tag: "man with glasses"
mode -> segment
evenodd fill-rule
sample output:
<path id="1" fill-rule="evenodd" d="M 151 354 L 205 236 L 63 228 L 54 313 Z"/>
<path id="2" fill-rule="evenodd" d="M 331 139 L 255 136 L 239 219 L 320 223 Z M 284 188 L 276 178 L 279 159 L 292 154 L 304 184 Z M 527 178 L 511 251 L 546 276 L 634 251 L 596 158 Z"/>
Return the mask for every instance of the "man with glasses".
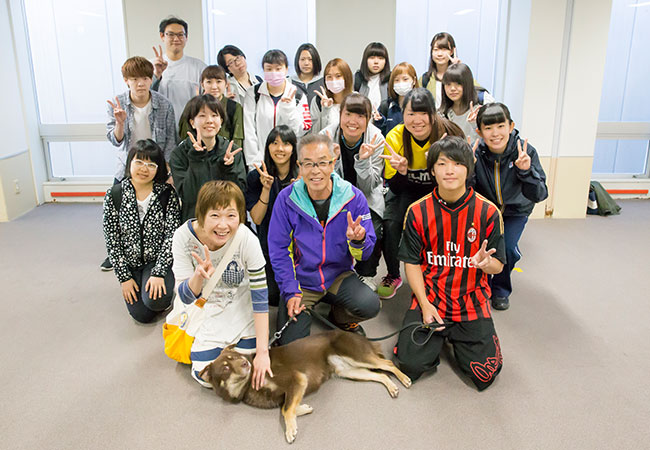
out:
<path id="1" fill-rule="evenodd" d="M 311 316 L 303 311 L 322 301 L 331 305 L 329 320 L 344 330 L 365 334 L 358 322 L 377 316 L 380 309 L 379 297 L 368 286 L 358 279 L 353 270 L 353 260 L 366 260 L 372 253 L 376 239 L 367 202 L 361 191 L 335 173 L 334 168 L 335 157 L 332 142 L 327 135 L 307 135 L 300 140 L 298 148 L 299 171 L 300 179 L 280 192 L 275 202 L 269 229 L 269 254 L 281 294 L 278 316 L 278 327 L 282 327 L 289 317 L 296 318 L 283 333 L 279 341 L 282 345 L 310 334 Z"/>
<path id="2" fill-rule="evenodd" d="M 198 93 L 201 74 L 206 65 L 203 61 L 184 54 L 184 49 L 187 43 L 188 33 L 188 24 L 183 20 L 175 17 L 171 17 L 161 21 L 159 28 L 160 36 L 165 48 L 163 53 L 162 46 L 153 47 L 155 58 L 151 61 L 154 65 L 154 79 L 153 88 L 170 100 L 174 108 L 176 118 L 180 118 L 187 102 Z"/>

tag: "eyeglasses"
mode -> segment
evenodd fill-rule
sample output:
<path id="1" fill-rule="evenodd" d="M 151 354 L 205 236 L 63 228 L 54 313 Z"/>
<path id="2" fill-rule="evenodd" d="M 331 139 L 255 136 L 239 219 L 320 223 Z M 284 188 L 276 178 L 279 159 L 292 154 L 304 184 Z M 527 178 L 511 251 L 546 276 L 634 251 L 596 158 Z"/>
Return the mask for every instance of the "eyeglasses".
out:
<path id="1" fill-rule="evenodd" d="M 164 35 L 170 39 L 177 38 L 180 40 L 181 40 L 187 35 L 183 32 L 179 33 L 168 32 L 165 32 Z"/>
<path id="2" fill-rule="evenodd" d="M 158 166 L 158 164 L 153 162 L 147 162 L 137 159 L 133 159 L 132 161 L 132 165 L 136 168 L 140 168 L 145 167 L 149 170 L 157 170 Z"/>
<path id="3" fill-rule="evenodd" d="M 304 168 L 308 170 L 310 170 L 316 167 L 317 167 L 322 170 L 326 169 L 333 161 L 329 160 L 330 161 L 310 162 L 311 161 L 305 162 L 301 162 L 300 165 Z"/>
<path id="4" fill-rule="evenodd" d="M 242 55 L 237 55 L 239 56 L 234 57 L 230 62 L 225 65 L 229 68 L 231 68 L 234 64 L 238 64 L 242 61 L 243 57 Z"/>

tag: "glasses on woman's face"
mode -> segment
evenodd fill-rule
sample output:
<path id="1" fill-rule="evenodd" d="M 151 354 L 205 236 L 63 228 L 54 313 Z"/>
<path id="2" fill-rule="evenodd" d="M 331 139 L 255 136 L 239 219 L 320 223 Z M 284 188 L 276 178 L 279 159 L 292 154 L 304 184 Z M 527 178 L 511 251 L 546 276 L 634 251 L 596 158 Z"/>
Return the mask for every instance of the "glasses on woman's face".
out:
<path id="1" fill-rule="evenodd" d="M 139 169 L 143 167 L 151 171 L 153 170 L 157 170 L 158 166 L 158 164 L 153 162 L 148 161 L 144 161 L 137 159 L 132 159 L 132 164 L 135 168 Z"/>
<path id="2" fill-rule="evenodd" d="M 310 162 L 312 161 L 302 162 L 300 164 L 304 169 L 309 170 L 313 169 L 313 168 L 317 167 L 321 170 L 325 170 L 333 161 L 329 160 L 331 161 Z"/>
<path id="3" fill-rule="evenodd" d="M 238 64 L 243 60 L 243 56 L 241 55 L 237 55 L 239 56 L 234 57 L 230 62 L 225 65 L 229 68 L 231 68 L 236 64 Z"/>

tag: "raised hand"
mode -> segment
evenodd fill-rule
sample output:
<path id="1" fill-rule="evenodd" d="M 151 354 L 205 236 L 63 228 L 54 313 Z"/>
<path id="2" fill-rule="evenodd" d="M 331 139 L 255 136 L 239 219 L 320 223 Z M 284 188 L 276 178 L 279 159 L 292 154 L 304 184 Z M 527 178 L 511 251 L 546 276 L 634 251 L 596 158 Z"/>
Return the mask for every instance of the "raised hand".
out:
<path id="1" fill-rule="evenodd" d="M 469 107 L 470 112 L 469 113 L 467 117 L 467 121 L 470 122 L 475 122 L 477 117 L 478 111 L 480 110 L 481 106 L 482 105 L 476 105 L 474 108 L 473 103 L 471 100 Z"/>
<path id="2" fill-rule="evenodd" d="M 216 269 L 213 266 L 209 255 L 209 251 L 207 245 L 204 245 L 204 260 L 195 252 L 191 252 L 192 257 L 195 259 L 198 265 L 195 269 L 194 275 L 205 279 L 209 279 Z"/>
<path id="3" fill-rule="evenodd" d="M 291 104 L 294 100 L 297 89 L 297 87 L 293 86 L 292 86 L 288 95 L 287 96 L 283 96 L 280 100 L 280 102 Z"/>
<path id="4" fill-rule="evenodd" d="M 274 177 L 269 174 L 266 167 L 264 161 L 261 168 L 254 164 L 255 169 L 256 169 L 260 176 L 260 182 L 262 183 L 263 189 L 270 190 L 272 186 L 274 181 Z"/>
<path id="5" fill-rule="evenodd" d="M 340 155 L 340 146 L 337 141 L 336 143 L 332 137 L 331 133 L 327 130 L 326 129 L 326 134 L 333 143 L 333 150 L 335 158 L 338 158 Z"/>
<path id="6" fill-rule="evenodd" d="M 374 109 L 373 107 L 372 116 L 373 121 L 380 121 L 382 120 L 382 116 L 375 107 Z"/>
<path id="7" fill-rule="evenodd" d="M 163 46 L 159 45 L 159 51 L 156 50 L 155 45 L 153 48 L 152 46 L 155 56 L 153 63 L 154 67 L 154 74 L 159 80 L 162 76 L 163 71 L 168 67 L 168 63 L 163 57 L 163 52 L 162 47 Z"/>
<path id="8" fill-rule="evenodd" d="M 485 269 L 492 261 L 492 256 L 497 250 L 493 248 L 487 251 L 488 240 L 484 240 L 479 250 L 470 258 L 470 262 L 478 269 Z"/>
<path id="9" fill-rule="evenodd" d="M 518 157 L 514 163 L 517 168 L 524 171 L 530 169 L 531 163 L 531 159 L 527 152 L 528 141 L 527 138 L 524 142 L 524 146 L 522 150 L 522 148 L 520 139 L 517 141 Z"/>
<path id="10" fill-rule="evenodd" d="M 449 59 L 450 63 L 448 64 L 456 64 L 461 62 L 462 61 L 453 54 L 451 52 L 449 55 Z"/>
<path id="11" fill-rule="evenodd" d="M 236 154 L 242 151 L 242 148 L 239 148 L 233 151 L 232 150 L 232 146 L 233 148 L 234 141 L 230 141 L 230 143 L 228 147 L 224 156 L 224 164 L 227 165 L 231 165 L 234 163 Z"/>
<path id="12" fill-rule="evenodd" d="M 187 133 L 192 143 L 195 150 L 201 152 L 206 150 L 206 147 L 201 145 L 202 141 L 201 138 L 200 131 L 197 127 L 196 132 L 197 134 L 197 138 L 195 139 L 192 133 L 188 131 Z"/>
<path id="13" fill-rule="evenodd" d="M 362 144 L 359 151 L 359 160 L 363 160 L 367 159 L 374 154 L 375 150 L 379 147 L 385 142 L 381 139 L 377 142 L 378 137 L 376 134 L 375 136 L 370 144 L 366 143 Z"/>
<path id="14" fill-rule="evenodd" d="M 228 82 L 226 82 L 226 97 L 230 99 L 234 99 L 236 95 L 232 92 L 230 83 Z"/>
<path id="15" fill-rule="evenodd" d="M 333 106 L 334 100 L 328 97 L 325 88 L 322 86 L 320 86 L 320 91 L 318 90 L 314 90 L 314 91 L 321 99 L 321 106 L 327 108 Z"/>
<path id="16" fill-rule="evenodd" d="M 391 155 L 380 155 L 380 158 L 387 160 L 396 171 L 402 175 L 406 175 L 408 170 L 408 162 L 407 158 L 396 153 L 392 147 L 386 142 L 384 142 L 386 146 L 390 150 Z"/>
<path id="17" fill-rule="evenodd" d="M 480 140 L 478 137 L 472 146 L 471 137 L 469 136 L 467 136 L 467 142 L 468 144 L 471 148 L 475 158 L 476 160 L 476 151 L 479 145 L 480 141 Z"/>
<path id="18" fill-rule="evenodd" d="M 115 119 L 118 124 L 122 125 L 126 122 L 127 115 L 125 111 L 121 106 L 118 97 L 115 97 L 115 103 L 112 103 L 110 100 L 106 100 L 113 109 L 113 112 Z"/>
<path id="19" fill-rule="evenodd" d="M 347 226 L 346 236 L 348 240 L 353 241 L 360 241 L 364 239 L 366 234 L 365 229 L 360 223 L 363 217 L 359 215 L 355 221 L 352 220 L 352 216 L 349 210 L 347 216 L 348 228 Z"/>

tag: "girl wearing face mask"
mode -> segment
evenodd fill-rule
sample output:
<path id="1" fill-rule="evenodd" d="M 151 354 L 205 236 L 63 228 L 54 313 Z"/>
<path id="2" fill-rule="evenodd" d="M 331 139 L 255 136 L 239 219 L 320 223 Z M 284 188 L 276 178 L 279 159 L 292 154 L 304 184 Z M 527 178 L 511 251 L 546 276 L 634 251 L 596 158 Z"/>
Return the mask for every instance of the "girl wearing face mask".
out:
<path id="1" fill-rule="evenodd" d="M 316 95 L 314 91 L 319 90 L 324 84 L 324 80 L 321 75 L 322 65 L 319 53 L 315 47 L 309 43 L 305 43 L 300 46 L 296 52 L 294 60 L 294 67 L 297 75 L 291 77 L 292 82 L 299 88 L 300 88 L 307 97 L 307 103 L 310 104 L 312 100 Z"/>
<path id="2" fill-rule="evenodd" d="M 174 287 L 174 277 L 171 269 L 172 263 L 171 245 L 173 234 L 180 224 L 180 207 L 178 198 L 172 186 L 166 183 L 168 176 L 162 149 L 150 138 L 137 141 L 128 153 L 124 178 L 107 192 L 104 201 L 103 228 L 109 257 L 122 288 L 122 295 L 129 313 L 139 323 L 149 323 L 170 306 Z"/>
<path id="3" fill-rule="evenodd" d="M 244 151 L 248 171 L 253 170 L 262 163 L 264 152 L 264 144 L 271 130 L 277 125 L 286 125 L 299 137 L 311 128 L 311 118 L 306 95 L 292 83 L 288 76 L 288 61 L 285 53 L 276 49 L 265 52 L 262 62 L 265 81 L 259 85 L 247 90 L 244 100 Z"/>
<path id="4" fill-rule="evenodd" d="M 388 133 L 383 157 L 386 161 L 384 173 L 384 177 L 390 188 L 386 196 L 386 208 L 384 216 L 384 256 L 387 267 L 387 273 L 377 290 L 380 298 L 391 298 L 402 284 L 398 255 L 398 251 L 404 219 L 409 205 L 422 197 L 431 193 L 436 183 L 427 169 L 426 155 L 431 145 L 444 135 L 464 137 L 462 130 L 455 124 L 437 114 L 433 97 L 427 89 L 417 88 L 412 90 L 405 96 L 403 110 L 404 123 L 396 126 Z"/>
<path id="5" fill-rule="evenodd" d="M 355 270 L 362 281 L 375 291 L 377 287 L 373 279 L 376 275 L 381 253 L 382 218 L 384 211 L 383 178 L 384 162 L 381 157 L 384 149 L 384 140 L 379 129 L 371 123 L 372 106 L 368 98 L 358 93 L 352 93 L 345 97 L 341 105 L 340 122 L 329 126 L 320 132 L 331 137 L 335 145 L 335 152 L 340 154 L 335 163 L 335 169 L 341 177 L 360 189 L 367 200 L 375 233 L 377 237 L 377 243 L 370 257 L 366 260 L 356 262 Z"/>
<path id="6" fill-rule="evenodd" d="M 382 43 L 376 42 L 372 42 L 365 48 L 359 70 L 355 73 L 354 82 L 354 90 L 369 98 L 372 104 L 373 110 L 377 110 L 382 101 L 388 99 L 388 84 L 391 73 L 388 51 Z"/>
<path id="7" fill-rule="evenodd" d="M 243 160 L 241 148 L 235 147 L 233 142 L 223 137 L 218 135 L 225 117 L 225 112 L 221 103 L 208 93 L 193 98 L 186 107 L 188 111 L 189 122 L 191 129 L 187 136 L 172 152 L 170 160 L 171 171 L 175 187 L 182 201 L 182 221 L 194 218 L 196 201 L 199 190 L 204 183 L 211 180 L 227 180 L 235 182 L 244 192 L 246 188 L 246 172 Z"/>
<path id="8" fill-rule="evenodd" d="M 414 67 L 408 63 L 404 62 L 397 65 L 393 70 L 389 79 L 388 86 L 388 98 L 382 102 L 378 109 L 380 117 L 373 122 L 381 131 L 385 137 L 396 125 L 403 123 L 403 116 L 402 112 L 403 102 L 406 94 L 415 88 L 420 87 Z"/>
<path id="9" fill-rule="evenodd" d="M 475 86 L 473 76 L 469 67 L 461 62 L 450 66 L 445 73 L 442 81 L 443 85 L 441 110 L 441 114 L 456 124 L 462 129 L 466 136 L 470 137 L 473 143 L 478 138 L 476 122 L 476 116 L 481 105 L 495 102 L 494 98 L 483 88 Z"/>
<path id="10" fill-rule="evenodd" d="M 310 109 L 312 121 L 312 132 L 316 133 L 329 126 L 334 124 L 338 125 L 340 114 L 340 106 L 343 100 L 348 94 L 352 93 L 353 81 L 353 76 L 348 64 L 343 60 L 339 58 L 335 58 L 327 63 L 324 71 L 325 87 L 321 87 L 320 90 L 315 90 L 316 97 L 314 97 L 310 104 Z"/>
<path id="11" fill-rule="evenodd" d="M 231 87 L 232 91 L 232 99 L 238 103 L 243 104 L 245 93 L 248 88 L 264 81 L 259 76 L 250 74 L 247 69 L 247 62 L 244 53 L 237 47 L 233 45 L 225 45 L 219 52 L 217 56 L 217 62 L 226 72 L 229 75 L 227 80 Z"/>
<path id="12" fill-rule="evenodd" d="M 272 129 L 266 140 L 263 164 L 248 172 L 246 198 L 246 205 L 252 220 L 257 225 L 257 233 L 266 261 L 266 274 L 268 290 L 269 305 L 278 306 L 280 293 L 270 262 L 268 248 L 268 230 L 274 204 L 278 193 L 298 177 L 297 152 L 297 141 L 295 133 L 286 125 L 280 125 Z"/>

